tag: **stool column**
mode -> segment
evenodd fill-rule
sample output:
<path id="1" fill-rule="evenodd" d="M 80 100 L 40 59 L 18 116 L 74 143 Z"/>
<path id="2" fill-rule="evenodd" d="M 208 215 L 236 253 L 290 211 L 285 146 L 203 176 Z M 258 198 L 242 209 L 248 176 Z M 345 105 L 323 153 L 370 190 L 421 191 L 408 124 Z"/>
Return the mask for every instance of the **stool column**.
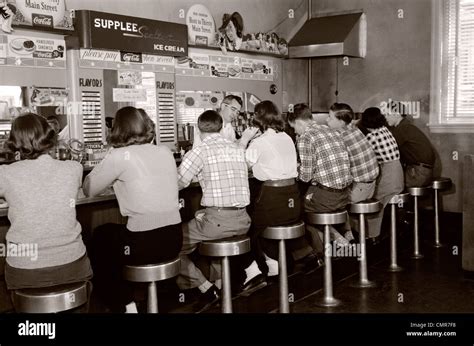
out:
<path id="1" fill-rule="evenodd" d="M 434 199 L 435 219 L 435 242 L 434 247 L 438 248 L 443 246 L 440 241 L 440 236 L 439 217 L 439 204 L 438 193 L 438 189 L 434 189 Z"/>
<path id="2" fill-rule="evenodd" d="M 419 245 L 419 227 L 418 206 L 418 196 L 415 195 L 414 198 L 414 252 L 412 256 L 413 259 L 420 259 L 424 257 L 420 252 Z"/>
<path id="3" fill-rule="evenodd" d="M 391 236 L 390 241 L 391 247 L 390 245 L 391 253 L 391 262 L 389 267 L 389 271 L 393 272 L 397 272 L 402 270 L 402 269 L 397 263 L 397 244 L 396 223 L 396 204 L 391 204 Z"/>
<path id="4" fill-rule="evenodd" d="M 324 296 L 322 300 L 317 304 L 326 307 L 336 306 L 340 304 L 340 301 L 333 296 L 332 266 L 331 261 L 332 254 L 332 250 L 330 242 L 330 225 L 324 225 L 324 258 L 325 262 L 324 277 Z"/>
<path id="5" fill-rule="evenodd" d="M 360 240 L 360 247 L 361 255 L 359 260 L 360 264 L 360 275 L 359 282 L 352 285 L 355 287 L 363 288 L 368 287 L 374 287 L 375 283 L 368 280 L 367 258 L 366 249 L 366 237 L 365 220 L 365 216 L 362 212 L 360 215 L 359 213 L 360 232 L 359 236 Z"/>
<path id="6" fill-rule="evenodd" d="M 231 290 L 231 282 L 230 271 L 229 260 L 227 256 L 224 256 L 221 261 L 222 267 L 222 313 L 232 313 Z"/>
<path id="7" fill-rule="evenodd" d="M 280 292 L 280 313 L 289 313 L 288 289 L 287 267 L 286 260 L 286 253 L 285 240 L 281 239 L 279 242 L 279 270 Z"/>
<path id="8" fill-rule="evenodd" d="M 158 313 L 158 307 L 157 290 L 156 283 L 154 282 L 150 282 L 148 286 L 148 296 L 147 309 L 148 313 Z"/>

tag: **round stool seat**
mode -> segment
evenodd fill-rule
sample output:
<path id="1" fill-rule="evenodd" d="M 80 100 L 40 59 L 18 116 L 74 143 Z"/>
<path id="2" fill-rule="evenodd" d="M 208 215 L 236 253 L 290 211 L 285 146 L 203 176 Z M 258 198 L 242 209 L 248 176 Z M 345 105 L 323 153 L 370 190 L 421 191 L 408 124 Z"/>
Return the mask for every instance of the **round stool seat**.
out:
<path id="1" fill-rule="evenodd" d="M 261 236 L 264 238 L 269 239 L 277 240 L 294 239 L 301 237 L 305 234 L 305 226 L 304 222 L 300 222 L 292 225 L 284 226 L 278 226 L 268 227 L 263 231 Z"/>
<path id="2" fill-rule="evenodd" d="M 73 309 L 85 304 L 87 302 L 88 298 L 87 282 L 76 283 L 42 288 L 36 288 L 13 290 L 13 299 L 16 312 L 35 313 L 54 313 Z"/>
<path id="3" fill-rule="evenodd" d="M 389 204 L 397 204 L 402 203 L 404 204 L 408 202 L 410 198 L 410 194 L 408 193 L 401 193 L 396 195 L 395 195 L 390 199 Z"/>
<path id="4" fill-rule="evenodd" d="M 374 213 L 378 212 L 382 209 L 382 205 L 378 200 L 372 199 L 368 199 L 370 200 L 362 201 L 357 203 L 353 203 L 349 204 L 349 211 L 350 213 L 363 214 Z"/>
<path id="5" fill-rule="evenodd" d="M 452 183 L 451 179 L 449 178 L 439 177 L 441 178 L 437 178 L 433 179 L 432 186 L 432 188 L 438 190 L 442 190 L 447 189 L 451 187 Z"/>
<path id="6" fill-rule="evenodd" d="M 407 189 L 409 194 L 412 196 L 416 196 L 418 197 L 427 195 L 430 191 L 430 188 L 432 188 L 428 186 L 426 187 L 411 187 Z"/>
<path id="7" fill-rule="evenodd" d="M 306 216 L 309 223 L 315 225 L 331 225 L 345 223 L 347 218 L 347 212 L 345 211 L 339 211 L 341 212 L 327 213 L 306 213 Z"/>
<path id="8" fill-rule="evenodd" d="M 178 258 L 173 261 L 155 264 L 145 265 L 135 265 L 137 266 L 128 265 L 124 266 L 123 273 L 126 280 L 133 282 L 153 282 L 165 280 L 174 277 L 178 275 L 180 270 L 180 259 Z"/>
<path id="9" fill-rule="evenodd" d="M 235 256 L 240 255 L 246 253 L 250 251 L 250 238 L 246 236 L 236 236 L 232 237 L 209 241 L 203 241 L 200 245 L 199 250 L 199 254 L 207 256 L 216 257 Z"/>

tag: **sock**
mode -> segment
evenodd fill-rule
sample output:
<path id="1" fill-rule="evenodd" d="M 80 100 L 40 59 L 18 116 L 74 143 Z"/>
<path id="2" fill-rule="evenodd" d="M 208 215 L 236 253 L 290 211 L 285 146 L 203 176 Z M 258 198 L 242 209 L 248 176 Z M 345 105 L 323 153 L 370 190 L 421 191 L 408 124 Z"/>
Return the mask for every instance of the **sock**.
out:
<path id="1" fill-rule="evenodd" d="M 269 257 L 265 254 L 264 253 L 266 261 L 266 262 L 269 269 L 268 276 L 274 276 L 278 275 L 279 271 L 278 266 L 278 261 L 275 260 Z"/>
<path id="2" fill-rule="evenodd" d="M 207 292 L 208 289 L 212 287 L 212 283 L 210 283 L 210 282 L 206 280 L 205 282 L 198 287 L 201 293 L 203 293 Z"/>
<path id="3" fill-rule="evenodd" d="M 250 266 L 245 269 L 246 275 L 246 279 L 244 283 L 245 284 L 252 279 L 258 275 L 262 273 L 259 268 L 255 260 L 250 264 Z"/>
<path id="4" fill-rule="evenodd" d="M 354 240 L 354 235 L 353 237 L 352 231 L 346 231 L 345 236 L 344 236 L 347 240 L 352 241 L 350 240 Z"/>
<path id="5" fill-rule="evenodd" d="M 126 305 L 126 312 L 124 313 L 138 313 L 137 307 L 135 302 L 132 302 Z"/>
<path id="6" fill-rule="evenodd" d="M 214 283 L 215 286 L 220 290 L 222 287 L 222 281 L 221 279 L 217 279 Z"/>

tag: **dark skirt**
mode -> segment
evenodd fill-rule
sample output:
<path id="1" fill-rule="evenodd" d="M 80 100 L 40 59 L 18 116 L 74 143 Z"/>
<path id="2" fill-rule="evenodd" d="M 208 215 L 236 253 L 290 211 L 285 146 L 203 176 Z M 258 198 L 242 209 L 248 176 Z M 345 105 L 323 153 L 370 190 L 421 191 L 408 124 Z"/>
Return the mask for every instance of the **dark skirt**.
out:
<path id="1" fill-rule="evenodd" d="M 92 270 L 88 256 L 86 254 L 72 263 L 50 267 L 34 269 L 25 269 L 12 267 L 6 263 L 5 266 L 5 279 L 8 289 L 12 290 L 30 288 L 36 288 L 49 287 L 66 284 L 89 281 L 92 277 Z"/>
<path id="2" fill-rule="evenodd" d="M 90 250 L 91 259 L 94 272 L 94 288 L 97 292 L 102 302 L 114 312 L 124 312 L 126 304 L 134 300 L 133 284 L 122 279 L 123 266 L 127 264 L 134 265 L 152 264 L 170 261 L 178 257 L 182 244 L 182 231 L 181 224 L 171 225 L 152 230 L 140 232 L 131 232 L 123 224 L 105 224 L 95 229 Z"/>

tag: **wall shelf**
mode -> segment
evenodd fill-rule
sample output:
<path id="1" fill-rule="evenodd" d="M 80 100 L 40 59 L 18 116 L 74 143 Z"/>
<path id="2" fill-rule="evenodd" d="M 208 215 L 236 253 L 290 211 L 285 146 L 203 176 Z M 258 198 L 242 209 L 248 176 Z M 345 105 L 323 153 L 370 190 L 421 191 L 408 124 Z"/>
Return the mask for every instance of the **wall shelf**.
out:
<path id="1" fill-rule="evenodd" d="M 276 58 L 284 59 L 288 59 L 288 55 L 284 55 L 268 52 L 262 52 L 251 50 L 245 50 L 231 51 L 229 49 L 227 55 L 231 55 L 233 53 L 237 53 L 253 55 L 258 56 L 266 56 Z M 207 49 L 222 52 L 219 46 L 194 45 L 188 44 L 188 48 L 205 49 Z"/>

